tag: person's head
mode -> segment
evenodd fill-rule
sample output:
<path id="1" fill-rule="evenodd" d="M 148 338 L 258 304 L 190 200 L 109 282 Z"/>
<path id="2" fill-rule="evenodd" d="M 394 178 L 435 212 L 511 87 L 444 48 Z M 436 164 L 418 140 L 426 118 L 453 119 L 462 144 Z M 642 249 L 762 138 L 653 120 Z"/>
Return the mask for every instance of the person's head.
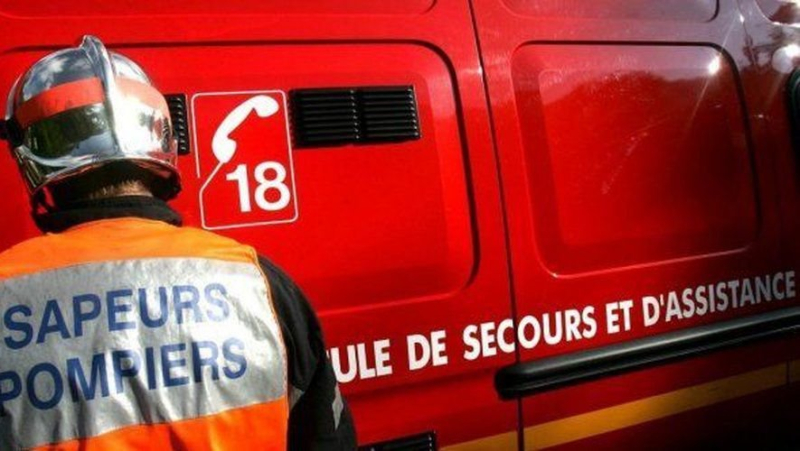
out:
<path id="1" fill-rule="evenodd" d="M 175 163 L 177 147 L 166 101 L 139 66 L 126 57 L 107 50 L 99 39 L 87 35 L 78 47 L 65 49 L 48 55 L 37 62 L 18 79 L 8 96 L 6 126 L 12 150 L 29 190 L 35 213 L 42 208 L 57 209 L 78 200 L 131 195 L 150 195 L 167 200 L 175 196 L 181 188 Z"/>

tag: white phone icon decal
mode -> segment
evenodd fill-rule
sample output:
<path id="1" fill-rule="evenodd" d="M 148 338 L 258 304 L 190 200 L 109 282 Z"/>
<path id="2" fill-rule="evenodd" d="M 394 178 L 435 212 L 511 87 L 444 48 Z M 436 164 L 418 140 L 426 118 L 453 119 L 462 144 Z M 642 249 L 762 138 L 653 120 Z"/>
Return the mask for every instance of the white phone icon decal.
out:
<path id="1" fill-rule="evenodd" d="M 247 120 L 252 111 L 261 119 L 265 119 L 276 114 L 280 108 L 278 102 L 268 95 L 257 95 L 248 99 L 237 106 L 225 117 L 214 133 L 211 144 L 212 152 L 218 163 L 201 187 L 200 192 L 201 200 L 207 187 L 215 178 L 222 167 L 233 159 L 238 146 L 236 141 L 230 135 Z M 266 161 L 256 165 L 254 176 L 258 183 L 254 195 L 255 204 L 263 211 L 276 211 L 284 208 L 290 203 L 291 193 L 285 182 L 287 175 L 286 169 L 281 163 L 273 161 Z M 251 195 L 250 190 L 249 167 L 245 164 L 238 164 L 233 172 L 227 174 L 226 180 L 237 182 L 240 210 L 244 213 L 252 211 Z M 271 200 L 266 197 L 269 190 L 276 190 L 279 194 L 278 200 Z M 274 176 L 268 177 L 268 172 Z"/>
<path id="2" fill-rule="evenodd" d="M 233 158 L 237 147 L 236 141 L 230 138 L 231 134 L 245 121 L 253 110 L 259 118 L 266 118 L 271 116 L 278 112 L 279 108 L 278 104 L 273 98 L 263 95 L 258 95 L 247 100 L 239 105 L 227 115 L 215 132 L 212 141 L 212 151 L 219 163 L 209 179 L 213 178 L 219 167 L 228 162 Z"/>
<path id="3" fill-rule="evenodd" d="M 285 96 L 284 91 L 260 91 L 248 93 L 197 93 L 192 101 L 195 114 L 206 109 L 203 105 L 215 106 L 213 117 L 222 118 L 206 122 L 207 130 L 214 133 L 197 140 L 197 177 L 203 177 L 200 168 L 201 154 L 206 157 L 210 167 L 216 159 L 213 170 L 205 177 L 199 191 L 201 224 L 205 229 L 222 229 L 294 222 L 298 214 L 292 164 L 291 144 L 287 120 Z M 238 139 L 237 130 L 243 126 L 252 129 Z M 228 101 L 222 95 L 237 95 L 237 102 Z"/>

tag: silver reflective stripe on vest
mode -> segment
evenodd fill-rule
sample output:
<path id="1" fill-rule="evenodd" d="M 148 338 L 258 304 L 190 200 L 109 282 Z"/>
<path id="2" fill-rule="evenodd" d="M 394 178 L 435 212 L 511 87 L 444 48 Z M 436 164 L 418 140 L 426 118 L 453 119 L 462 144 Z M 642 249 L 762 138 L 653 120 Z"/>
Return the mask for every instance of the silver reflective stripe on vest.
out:
<path id="1" fill-rule="evenodd" d="M 0 281 L 0 449 L 24 448 L 102 434 L 128 426 L 189 419 L 273 400 L 286 395 L 285 359 L 278 323 L 271 308 L 267 286 L 256 265 L 198 258 L 180 259 L 170 258 L 91 263 Z"/>

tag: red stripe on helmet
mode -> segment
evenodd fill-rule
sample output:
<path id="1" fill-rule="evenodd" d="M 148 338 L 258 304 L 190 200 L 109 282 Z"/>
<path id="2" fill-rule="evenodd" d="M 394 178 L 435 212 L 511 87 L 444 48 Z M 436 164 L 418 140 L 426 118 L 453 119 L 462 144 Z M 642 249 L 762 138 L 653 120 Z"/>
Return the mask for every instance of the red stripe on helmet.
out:
<path id="1" fill-rule="evenodd" d="M 15 114 L 15 118 L 23 129 L 36 122 L 67 110 L 103 102 L 104 94 L 100 80 L 96 78 L 91 78 L 63 84 L 54 87 L 37 95 L 21 104 Z"/>
<path id="2" fill-rule="evenodd" d="M 105 97 L 100 79 L 96 78 L 89 78 L 56 86 L 37 95 L 21 104 L 15 114 L 15 118 L 23 129 L 36 122 L 68 110 L 104 102 Z M 133 97 L 140 102 L 154 109 L 159 110 L 168 118 L 169 114 L 168 107 L 164 98 L 157 90 L 150 85 L 126 78 L 116 78 L 118 88 L 122 95 L 127 98 Z"/>

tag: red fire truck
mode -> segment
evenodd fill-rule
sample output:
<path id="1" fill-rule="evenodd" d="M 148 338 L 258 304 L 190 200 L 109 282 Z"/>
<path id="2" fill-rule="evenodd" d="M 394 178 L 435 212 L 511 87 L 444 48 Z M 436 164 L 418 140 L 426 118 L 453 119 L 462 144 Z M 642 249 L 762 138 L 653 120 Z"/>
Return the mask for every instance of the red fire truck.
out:
<path id="1" fill-rule="evenodd" d="M 800 263 L 800 171 L 795 67 L 800 65 L 800 4 L 790 0 L 178 0 L 170 2 L 0 0 L 0 92 L 7 93 L 19 73 L 39 58 L 90 33 L 142 65 L 168 98 L 181 138 L 183 193 L 174 203 L 189 225 L 214 230 L 256 247 L 291 273 L 319 311 L 339 383 L 353 410 L 360 442 L 369 449 L 662 448 L 707 443 L 732 446 L 790 445 L 800 420 L 800 310 L 796 272 Z M 1 250 L 37 233 L 15 164 L 9 155 L 0 159 Z"/>

